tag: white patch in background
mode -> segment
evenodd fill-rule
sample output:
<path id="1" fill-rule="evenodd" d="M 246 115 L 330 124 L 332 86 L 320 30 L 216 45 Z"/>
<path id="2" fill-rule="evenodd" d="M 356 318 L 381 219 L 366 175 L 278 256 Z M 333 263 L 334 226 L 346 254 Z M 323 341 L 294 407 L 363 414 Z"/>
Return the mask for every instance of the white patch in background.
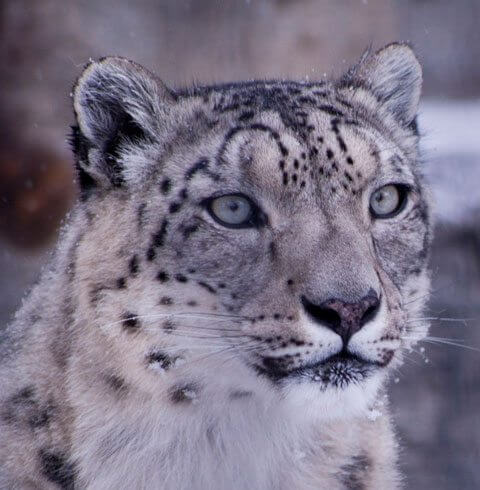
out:
<path id="1" fill-rule="evenodd" d="M 480 194 L 477 189 L 480 181 L 480 139 L 478 135 L 478 122 L 480 118 L 480 100 L 450 101 L 434 99 L 428 99 L 422 102 L 419 112 L 419 126 L 422 137 L 420 144 L 424 157 L 425 171 L 431 184 L 435 203 L 435 212 L 439 220 L 455 223 L 464 222 L 466 218 L 471 218 L 476 209 L 480 208 Z"/>

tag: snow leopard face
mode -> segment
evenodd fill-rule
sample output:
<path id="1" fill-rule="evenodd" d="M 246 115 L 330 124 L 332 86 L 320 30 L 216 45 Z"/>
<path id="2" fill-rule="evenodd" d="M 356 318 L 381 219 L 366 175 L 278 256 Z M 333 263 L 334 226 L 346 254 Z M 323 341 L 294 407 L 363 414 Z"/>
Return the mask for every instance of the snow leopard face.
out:
<path id="1" fill-rule="evenodd" d="M 263 81 L 194 88 L 174 92 L 137 64 L 116 57 L 90 63 L 75 87 L 74 104 L 77 120 L 73 137 L 86 227 L 78 241 L 74 265 L 80 308 L 79 325 L 95 330 L 118 363 L 115 378 L 117 385 L 136 385 L 145 390 L 164 390 L 169 403 L 185 405 L 193 400 L 234 399 L 256 396 L 278 396 L 329 415 L 363 408 L 371 402 L 390 370 L 401 362 L 403 352 L 426 333 L 426 327 L 418 318 L 428 290 L 427 257 L 430 238 L 430 222 L 427 199 L 417 159 L 418 136 L 415 120 L 421 84 L 421 69 L 409 46 L 395 44 L 364 58 L 341 79 L 327 83 Z"/>

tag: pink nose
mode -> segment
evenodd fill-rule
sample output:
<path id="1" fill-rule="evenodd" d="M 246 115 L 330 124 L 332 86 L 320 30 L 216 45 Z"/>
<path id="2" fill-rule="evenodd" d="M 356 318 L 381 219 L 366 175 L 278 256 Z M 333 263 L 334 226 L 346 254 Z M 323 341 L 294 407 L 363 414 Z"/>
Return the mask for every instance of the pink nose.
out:
<path id="1" fill-rule="evenodd" d="M 330 299 L 318 305 L 311 302 L 304 296 L 302 296 L 302 303 L 307 313 L 318 323 L 325 327 L 329 328 L 342 337 L 345 346 L 351 337 L 376 316 L 380 306 L 380 301 L 376 293 L 371 289 L 369 293 L 357 302 L 347 302 L 337 298 Z"/>

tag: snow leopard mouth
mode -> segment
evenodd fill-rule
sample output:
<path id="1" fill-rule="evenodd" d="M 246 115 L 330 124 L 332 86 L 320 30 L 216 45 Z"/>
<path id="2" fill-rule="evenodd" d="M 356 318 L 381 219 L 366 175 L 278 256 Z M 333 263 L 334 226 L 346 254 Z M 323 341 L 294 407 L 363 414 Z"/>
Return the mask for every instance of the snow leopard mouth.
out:
<path id="1" fill-rule="evenodd" d="M 352 383 L 358 383 L 364 380 L 375 371 L 384 366 L 384 364 L 368 360 L 349 352 L 345 349 L 321 361 L 305 365 L 292 369 L 285 369 L 279 361 L 274 358 L 265 358 L 262 367 L 257 367 L 257 371 L 266 376 L 276 383 L 284 383 L 290 381 L 294 381 L 299 383 L 306 382 L 310 382 L 317 383 L 325 387 L 332 386 L 343 388 Z"/>

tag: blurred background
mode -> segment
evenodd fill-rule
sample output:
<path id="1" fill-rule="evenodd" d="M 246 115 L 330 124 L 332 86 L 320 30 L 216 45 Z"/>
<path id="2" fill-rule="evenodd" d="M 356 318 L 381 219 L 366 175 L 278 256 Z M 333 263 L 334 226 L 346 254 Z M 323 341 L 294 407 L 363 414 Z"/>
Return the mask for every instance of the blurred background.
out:
<path id="1" fill-rule="evenodd" d="M 424 97 L 420 111 L 420 127 L 424 136 L 422 145 L 425 171 L 431 182 L 436 203 L 436 236 L 432 255 L 433 289 L 429 317 L 467 319 L 463 321 L 433 320 L 431 335 L 445 340 L 424 343 L 409 359 L 392 383 L 394 413 L 403 450 L 401 460 L 409 489 L 480 489 L 480 351 L 480 288 L 480 0 L 153 0 L 10 0 L 0 0 L 0 330 L 9 320 L 47 259 L 62 219 L 76 199 L 72 160 L 65 137 L 73 120 L 69 94 L 74 81 L 88 59 L 113 54 L 129 57 L 158 73 L 171 86 L 255 78 L 288 77 L 299 79 L 320 79 L 341 74 L 370 44 L 375 48 L 395 40 L 408 40 L 415 46 L 424 68 Z"/>

